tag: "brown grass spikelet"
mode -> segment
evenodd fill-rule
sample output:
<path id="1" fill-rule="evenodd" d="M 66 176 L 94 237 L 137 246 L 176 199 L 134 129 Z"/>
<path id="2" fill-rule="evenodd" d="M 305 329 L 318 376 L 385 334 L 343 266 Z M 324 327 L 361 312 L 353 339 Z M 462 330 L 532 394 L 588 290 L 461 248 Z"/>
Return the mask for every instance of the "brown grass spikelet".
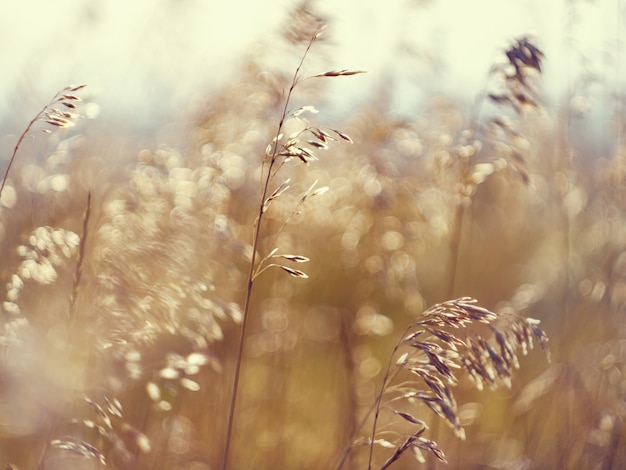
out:
<path id="1" fill-rule="evenodd" d="M 519 366 L 515 352 L 520 351 L 524 354 L 533 347 L 533 338 L 546 348 L 547 338 L 544 332 L 536 326 L 536 320 L 512 316 L 503 319 L 505 325 L 498 325 L 499 315 L 477 304 L 475 299 L 465 297 L 435 305 L 424 312 L 418 320 L 408 326 L 401 340 L 397 342 L 392 357 L 402 350 L 404 351 L 395 362 L 396 367 L 392 372 L 392 361 L 390 360 L 377 398 L 369 448 L 370 454 L 368 468 L 372 468 L 374 443 L 376 439 L 380 413 L 384 409 L 388 409 L 408 423 L 417 426 L 417 431 L 396 446 L 394 452 L 380 468 L 386 468 L 408 450 L 413 448 L 414 456 L 418 461 L 422 461 L 421 451 L 431 452 L 438 460 L 445 461 L 445 456 L 433 441 L 424 439 L 422 435 L 426 429 L 425 423 L 417 417 L 420 404 L 425 405 L 450 427 L 459 439 L 464 440 L 466 436 L 459 416 L 457 403 L 451 388 L 458 383 L 461 372 L 465 371 L 478 390 L 482 390 L 485 382 L 493 389 L 501 383 L 510 388 L 513 371 Z M 402 371 L 418 377 L 418 382 L 408 380 L 393 386 L 392 379 Z M 481 324 L 493 333 L 493 338 L 487 341 L 482 335 L 471 331 Z M 450 333 L 448 329 L 468 331 L 463 337 Z M 415 410 L 408 414 L 407 409 Z"/>
<path id="2" fill-rule="evenodd" d="M 368 72 L 364 70 L 353 70 L 343 69 L 341 70 L 336 70 L 330 71 L 312 76 L 311 78 L 330 77 L 349 76 L 366 73 Z"/>

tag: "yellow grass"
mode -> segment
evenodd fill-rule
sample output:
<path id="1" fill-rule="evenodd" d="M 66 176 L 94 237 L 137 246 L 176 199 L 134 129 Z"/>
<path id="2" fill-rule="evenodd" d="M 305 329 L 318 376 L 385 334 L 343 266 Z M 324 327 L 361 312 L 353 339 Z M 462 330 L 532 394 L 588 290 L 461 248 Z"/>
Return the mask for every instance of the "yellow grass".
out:
<path id="1" fill-rule="evenodd" d="M 375 99 L 330 126 L 351 137 L 353 144 L 329 130 L 336 143 L 315 152 L 319 159 L 306 164 L 298 156 L 283 164 L 268 194 L 290 177 L 289 187 L 264 214 L 257 242 L 252 243 L 264 170 L 290 83 L 286 75 L 251 60 L 242 66 L 241 80 L 206 98 L 205 112 L 196 114 L 180 149 L 161 142 L 152 148 L 136 149 L 131 135 L 106 135 L 106 127 L 91 123 L 45 135 L 37 130 L 51 126 L 40 120 L 29 131 L 35 138 L 18 150 L 0 200 L 0 277 L 3 287 L 0 380 L 0 464 L 22 469 L 103 468 L 136 469 L 208 469 L 222 466 L 243 311 L 248 312 L 228 469 L 334 469 L 379 393 L 388 360 L 403 331 L 431 306 L 459 296 L 472 296 L 493 313 L 538 318 L 550 338 L 551 364 L 536 350 L 521 358 L 510 387 L 479 392 L 463 369 L 452 389 L 466 438 L 463 442 L 423 404 L 412 411 L 430 427 L 424 434 L 445 452 L 449 468 L 621 468 L 626 459 L 622 437 L 625 351 L 623 314 L 626 301 L 625 150 L 615 141 L 610 155 L 579 154 L 567 139 L 568 120 L 537 103 L 518 113 L 500 103 L 492 108 L 511 119 L 511 128 L 494 125 L 486 111 L 470 117 L 445 97 L 434 97 L 420 116 L 401 117 L 387 110 L 387 103 Z M 323 80 L 350 80 L 349 73 L 334 69 L 324 77 L 303 82 L 290 109 L 313 104 L 323 112 L 307 118 L 325 130 Z M 269 268 L 256 278 L 247 309 L 245 305 L 253 243 L 260 260 L 275 247 L 290 257 L 270 261 L 305 272 L 308 278 Z M 379 436 L 395 444 L 414 428 L 388 412 Z M 368 445 L 354 446 L 342 468 L 367 468 Z M 392 450 L 375 447 L 372 468 L 380 468 Z M 314 182 L 331 189 L 298 203 Z M 356 440 L 366 445 L 373 424 L 370 414 Z M 416 468 L 417 462 L 406 452 L 392 468 Z M 427 468 L 444 468 L 429 452 L 424 452 Z M 283 141 L 301 124 L 286 122 Z M 325 73 L 304 64 L 303 77 Z M 464 337 L 478 334 L 474 327 L 453 332 Z M 258 80 L 260 72 L 274 73 L 274 80 Z"/>

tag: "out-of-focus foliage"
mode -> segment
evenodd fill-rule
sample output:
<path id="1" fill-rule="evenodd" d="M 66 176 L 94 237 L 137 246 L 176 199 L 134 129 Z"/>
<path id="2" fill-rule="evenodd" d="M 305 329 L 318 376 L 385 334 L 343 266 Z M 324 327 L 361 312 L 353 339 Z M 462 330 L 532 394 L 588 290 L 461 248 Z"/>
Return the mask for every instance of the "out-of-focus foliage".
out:
<path id="1" fill-rule="evenodd" d="M 521 361 L 508 390 L 477 392 L 468 376 L 453 387 L 466 440 L 460 442 L 425 405 L 419 417 L 447 456 L 448 468 L 619 468 L 626 464 L 626 448 L 623 439 L 626 349 L 624 316 L 626 303 L 626 151 L 621 137 L 604 143 L 607 155 L 568 140 L 569 119 L 525 95 L 522 107 L 519 87 L 492 94 L 495 112 L 468 115 L 460 105 L 442 96 L 432 97 L 418 116 L 395 115 L 384 98 L 376 97 L 333 126 L 346 131 L 355 144 L 334 145 L 308 166 L 287 163 L 295 187 L 272 202 L 261 241 L 263 251 L 272 246 L 310 258 L 307 280 L 294 279 L 277 270 L 265 272 L 255 285 L 233 446 L 232 468 L 334 468 L 375 399 L 386 362 L 401 332 L 431 305 L 466 294 L 496 313 L 514 313 L 539 319 L 551 340 L 552 363 L 536 352 Z M 293 62 L 286 56 L 280 68 L 266 66 L 262 56 L 244 60 L 238 80 L 206 99 L 198 109 L 179 149 L 164 143 L 148 144 L 120 131 L 113 135 L 91 122 L 24 141 L 0 198 L 0 277 L 4 290 L 0 342 L 0 464 L 26 468 L 80 468 L 119 468 L 208 469 L 220 466 L 237 330 L 244 295 L 263 154 L 275 131 Z M 503 70 L 518 87 L 528 85 L 521 65 L 534 65 L 539 56 L 522 41 L 512 47 L 519 68 Z M 302 194 L 316 179 L 331 190 L 306 202 L 276 241 L 276 233 Z M 310 81 L 295 99 L 324 109 L 325 85 Z M 366 446 L 354 447 L 343 468 L 365 468 Z M 314 54 L 305 67 L 314 76 L 328 57 Z M 289 29 L 284 49 L 297 48 L 298 37 Z M 393 468 L 415 468 L 415 461 L 402 456 Z M 615 121 L 622 130 L 623 116 L 616 114 Z M 502 105 L 516 104 L 513 114 Z M 77 252 L 85 250 L 77 267 Z"/>

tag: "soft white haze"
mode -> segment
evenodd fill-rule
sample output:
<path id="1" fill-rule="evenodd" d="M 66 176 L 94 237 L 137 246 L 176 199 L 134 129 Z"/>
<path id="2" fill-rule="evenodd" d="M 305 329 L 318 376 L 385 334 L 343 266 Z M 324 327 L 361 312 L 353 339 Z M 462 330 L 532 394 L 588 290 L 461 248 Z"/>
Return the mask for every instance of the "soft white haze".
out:
<path id="1" fill-rule="evenodd" d="M 103 118 L 115 116 L 149 126 L 156 119 L 162 124 L 182 111 L 195 96 L 232 78 L 239 59 L 258 41 L 270 43 L 294 2 L 283 0 L 158 0 L 110 0 L 98 2 L 83 0 L 25 0 L 0 3 L 0 121 L 8 125 L 7 132 L 16 131 L 60 88 L 68 84 L 87 83 L 96 93 L 96 101 L 101 105 Z M 319 0 L 318 11 L 328 19 L 335 46 L 331 56 L 336 67 L 366 69 L 371 72 L 333 90 L 340 95 L 342 106 L 363 100 L 381 84 L 394 84 L 394 102 L 399 111 L 411 110 L 417 100 L 438 91 L 467 100 L 481 89 L 490 66 L 508 40 L 530 32 L 546 53 L 546 87 L 553 100 L 566 94 L 581 81 L 582 64 L 601 77 L 600 94 L 615 93 L 624 69 L 623 26 L 626 7 L 617 0 L 572 3 L 564 0 L 521 0 L 514 2 L 498 0 L 435 0 L 429 1 Z M 403 44 L 434 61 L 413 58 L 400 50 Z"/>

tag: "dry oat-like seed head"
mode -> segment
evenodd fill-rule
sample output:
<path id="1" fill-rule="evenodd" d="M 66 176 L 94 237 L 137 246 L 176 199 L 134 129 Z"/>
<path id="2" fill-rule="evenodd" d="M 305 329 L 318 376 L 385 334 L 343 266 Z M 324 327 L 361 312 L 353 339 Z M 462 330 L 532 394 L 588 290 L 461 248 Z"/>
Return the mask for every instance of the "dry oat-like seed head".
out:
<path id="1" fill-rule="evenodd" d="M 367 71 L 363 70 L 353 70 L 343 69 L 341 70 L 336 70 L 330 71 L 312 76 L 312 78 L 328 77 L 349 76 L 367 73 Z"/>
<path id="2" fill-rule="evenodd" d="M 48 104 L 32 119 L 18 139 L 4 174 L 0 188 L 0 201 L 2 198 L 2 193 L 8 178 L 8 176 L 22 142 L 31 129 L 34 124 L 39 121 L 47 123 L 55 127 L 62 128 L 70 127 L 74 125 L 74 120 L 81 116 L 77 113 L 66 111 L 58 106 L 63 106 L 69 109 L 76 109 L 76 103 L 81 101 L 80 97 L 73 94 L 64 93 L 68 91 L 72 92 L 79 91 L 87 85 L 80 85 L 78 86 L 69 86 L 55 95 L 49 104 Z M 44 129 L 49 133 L 49 129 Z"/>
<path id="3" fill-rule="evenodd" d="M 495 388 L 500 383 L 510 388 L 513 371 L 519 366 L 515 352 L 520 350 L 524 353 L 533 346 L 533 337 L 545 347 L 547 343 L 547 336 L 538 326 L 537 320 L 511 316 L 506 319 L 504 328 L 495 323 L 500 319 L 497 314 L 478 305 L 475 299 L 465 297 L 435 305 L 424 312 L 416 321 L 411 324 L 396 346 L 395 351 L 404 350 L 395 362 L 398 372 L 407 371 L 420 379 L 416 382 L 405 382 L 395 387 L 388 383 L 392 361 L 390 361 L 378 399 L 377 410 L 370 442 L 375 441 L 377 424 L 381 403 L 385 403 L 394 413 L 405 421 L 418 426 L 418 431 L 399 444 L 382 468 L 386 468 L 407 450 L 411 449 L 418 460 L 424 459 L 420 451 L 428 451 L 444 462 L 446 458 L 434 442 L 421 437 L 426 428 L 418 415 L 420 403 L 430 409 L 450 427 L 459 439 L 465 439 L 465 433 L 451 386 L 458 384 L 458 374 L 465 371 L 480 391 L 484 382 Z M 448 330 L 487 325 L 489 331 L 493 333 L 493 340 L 489 340 L 478 334 L 468 333 L 465 339 L 457 333 L 453 334 Z M 373 448 L 370 444 L 370 463 Z M 403 403 L 405 408 L 397 408 Z"/>

